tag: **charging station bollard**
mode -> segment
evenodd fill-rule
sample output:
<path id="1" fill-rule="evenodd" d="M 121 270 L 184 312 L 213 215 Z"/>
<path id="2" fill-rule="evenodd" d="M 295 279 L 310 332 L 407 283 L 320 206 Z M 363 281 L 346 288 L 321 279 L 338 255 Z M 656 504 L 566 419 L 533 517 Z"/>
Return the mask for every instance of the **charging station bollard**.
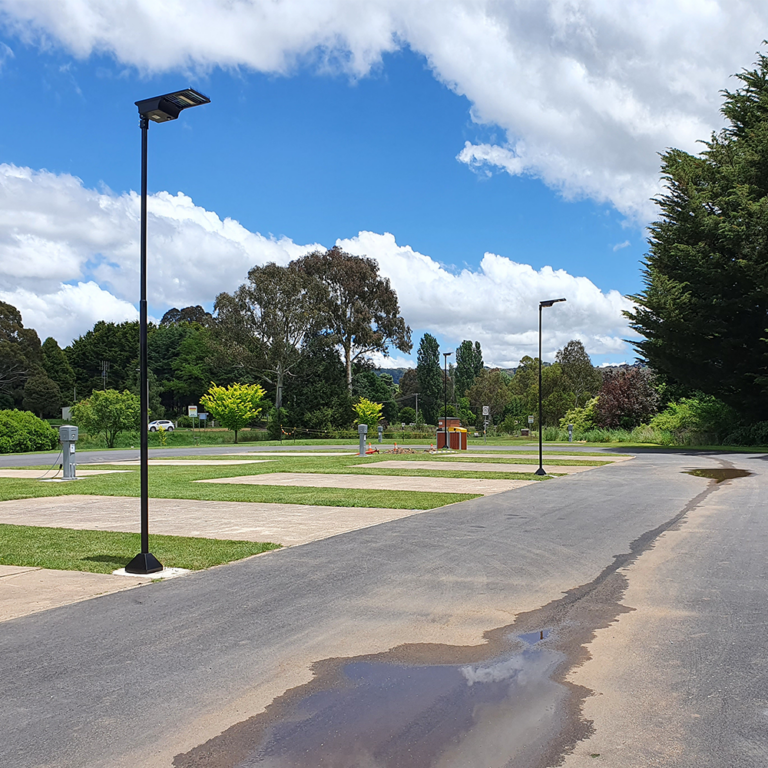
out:
<path id="1" fill-rule="evenodd" d="M 76 456 L 75 444 L 78 438 L 78 427 L 74 426 L 61 426 L 59 429 L 59 439 L 62 445 L 62 453 L 63 457 L 62 466 L 62 480 L 76 480 L 76 471 L 75 454 Z"/>
<path id="2" fill-rule="evenodd" d="M 377 427 L 378 435 L 378 443 L 382 443 L 383 437 L 383 429 L 382 425 Z"/>
<path id="3" fill-rule="evenodd" d="M 359 442 L 359 456 L 366 456 L 366 440 L 368 428 L 367 424 L 358 424 Z"/>
<path id="4" fill-rule="evenodd" d="M 573 424 L 569 424 L 567 425 L 568 433 L 568 438 L 569 442 L 573 442 L 573 432 L 574 426 Z"/>

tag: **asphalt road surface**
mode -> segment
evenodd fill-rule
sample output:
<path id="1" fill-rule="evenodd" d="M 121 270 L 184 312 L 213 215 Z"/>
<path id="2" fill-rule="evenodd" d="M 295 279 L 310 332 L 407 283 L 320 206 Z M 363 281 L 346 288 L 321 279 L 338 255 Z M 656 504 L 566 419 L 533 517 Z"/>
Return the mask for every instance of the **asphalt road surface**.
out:
<path id="1" fill-rule="evenodd" d="M 265 728 L 285 714 L 302 689 L 320 694 L 337 686 L 340 665 L 361 657 L 426 666 L 478 662 L 504 652 L 509 633 L 548 631 L 543 668 L 553 679 L 551 716 L 531 747 L 507 759 L 501 752 L 481 765 L 554 766 L 567 754 L 567 765 L 761 767 L 768 764 L 768 661 L 765 492 L 768 473 L 763 455 L 642 452 L 631 461 L 455 505 L 184 577 L 6 622 L 0 625 L 0 766 L 126 767 L 130 766 L 321 765 L 253 757 Z M 360 757 L 353 742 L 339 768 L 412 765 L 383 753 Z M 683 470 L 733 465 L 755 474 L 718 485 Z M 437 751 L 419 767 L 455 765 Z M 421 732 L 416 722 L 402 733 L 417 748 Z M 463 722 L 461 738 L 471 745 L 472 729 Z"/>

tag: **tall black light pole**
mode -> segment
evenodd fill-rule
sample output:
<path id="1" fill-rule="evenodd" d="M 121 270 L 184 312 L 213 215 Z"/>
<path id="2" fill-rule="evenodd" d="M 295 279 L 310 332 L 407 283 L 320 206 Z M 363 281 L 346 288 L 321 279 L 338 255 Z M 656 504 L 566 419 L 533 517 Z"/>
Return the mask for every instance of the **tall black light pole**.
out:
<path id="1" fill-rule="evenodd" d="M 539 467 L 534 474 L 541 476 L 546 475 L 543 465 L 543 450 L 542 399 L 542 307 L 552 307 L 554 303 L 565 302 L 565 298 L 550 300 L 540 301 L 539 306 L 539 358 L 538 395 L 539 460 Z"/>
<path id="2" fill-rule="evenodd" d="M 139 111 L 142 136 L 141 159 L 141 224 L 140 247 L 141 251 L 140 282 L 140 375 L 139 379 L 140 399 L 140 486 L 141 508 L 141 552 L 132 559 L 125 569 L 127 573 L 146 574 L 154 573 L 163 570 L 162 564 L 149 552 L 148 539 L 148 375 L 147 348 L 147 142 L 149 121 L 160 123 L 176 119 L 183 109 L 211 102 L 209 98 L 192 89 L 187 89 L 136 102 Z"/>
<path id="3" fill-rule="evenodd" d="M 443 448 L 449 448 L 448 440 L 447 415 L 447 359 L 452 353 L 451 351 L 442 353 L 444 357 L 444 444 Z"/>

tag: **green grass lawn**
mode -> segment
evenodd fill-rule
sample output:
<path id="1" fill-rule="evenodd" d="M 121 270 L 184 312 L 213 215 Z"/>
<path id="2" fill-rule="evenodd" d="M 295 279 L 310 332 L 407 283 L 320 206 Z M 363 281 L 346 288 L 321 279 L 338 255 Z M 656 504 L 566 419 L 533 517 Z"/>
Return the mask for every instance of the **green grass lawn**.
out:
<path id="1" fill-rule="evenodd" d="M 140 550 L 140 534 L 11 525 L 2 524 L 0 528 L 0 564 L 102 573 L 109 573 L 125 566 Z M 152 552 L 164 566 L 198 570 L 237 560 L 281 547 L 279 544 L 158 535 L 152 534 Z"/>
<path id="2" fill-rule="evenodd" d="M 419 509 L 432 509 L 448 504 L 475 498 L 477 494 L 306 487 L 214 484 L 193 482 L 197 480 L 288 472 L 472 479 L 517 480 L 543 480 L 532 473 L 539 462 L 535 459 L 514 459 L 515 463 L 529 465 L 532 471 L 482 472 L 461 469 L 461 464 L 466 461 L 498 465 L 511 462 L 490 454 L 484 457 L 438 456 L 421 453 L 388 456 L 393 459 L 404 461 L 434 461 L 442 466 L 452 462 L 451 470 L 405 469 L 387 467 L 388 455 L 356 456 L 297 456 L 273 457 L 261 463 L 226 464 L 207 466 L 152 465 L 149 469 L 149 493 L 152 498 L 184 498 L 200 500 L 305 504 L 309 505 Z M 128 464 L 128 471 L 112 474 L 85 477 L 74 483 L 46 483 L 33 479 L 0 478 L 0 500 L 79 494 L 134 497 L 139 495 L 139 468 Z M 580 461 L 546 457 L 546 464 L 554 466 L 599 466 L 605 463 L 596 458 Z M 87 468 L 117 469 L 109 465 L 88 465 Z M 232 457 L 212 456 L 212 460 Z"/>

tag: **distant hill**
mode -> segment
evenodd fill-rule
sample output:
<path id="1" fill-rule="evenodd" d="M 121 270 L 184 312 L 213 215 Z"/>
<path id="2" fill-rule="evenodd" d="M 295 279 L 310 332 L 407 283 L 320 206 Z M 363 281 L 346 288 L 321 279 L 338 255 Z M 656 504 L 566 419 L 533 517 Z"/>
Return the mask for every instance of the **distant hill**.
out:
<path id="1" fill-rule="evenodd" d="M 404 373 L 410 369 L 406 368 L 381 368 L 376 371 L 380 374 L 385 373 L 391 375 L 395 384 L 399 384 L 399 382 Z"/>

